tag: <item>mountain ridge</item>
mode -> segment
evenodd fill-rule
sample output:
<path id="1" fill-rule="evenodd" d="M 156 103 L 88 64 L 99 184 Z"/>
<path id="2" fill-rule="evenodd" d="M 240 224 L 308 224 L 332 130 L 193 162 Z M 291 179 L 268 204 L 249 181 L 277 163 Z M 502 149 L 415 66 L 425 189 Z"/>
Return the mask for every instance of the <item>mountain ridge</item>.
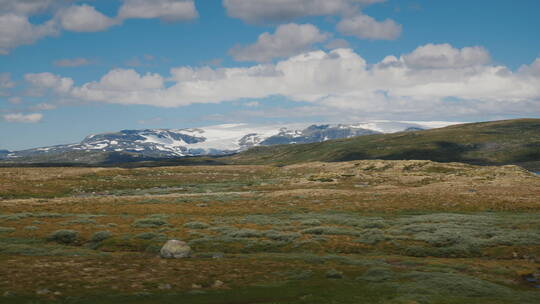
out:
<path id="1" fill-rule="evenodd" d="M 118 161 L 134 161 L 170 158 L 201 156 L 220 156 L 233 154 L 247 150 L 252 147 L 282 144 L 298 144 L 318 142 L 341 138 L 348 138 L 365 135 L 380 134 L 384 131 L 390 132 L 398 130 L 417 130 L 430 126 L 409 122 L 390 122 L 386 121 L 350 124 L 313 124 L 306 127 L 273 125 L 259 126 L 253 126 L 245 124 L 229 124 L 198 128 L 174 129 L 154 129 L 126 130 L 88 135 L 79 143 L 49 146 L 18 151 L 6 151 L 0 155 L 4 162 L 61 162 L 94 163 Z"/>

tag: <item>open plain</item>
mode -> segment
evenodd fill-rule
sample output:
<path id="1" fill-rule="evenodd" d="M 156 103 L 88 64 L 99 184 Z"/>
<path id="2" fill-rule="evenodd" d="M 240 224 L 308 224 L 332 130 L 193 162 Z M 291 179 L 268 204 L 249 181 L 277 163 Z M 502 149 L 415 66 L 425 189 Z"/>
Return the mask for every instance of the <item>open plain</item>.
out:
<path id="1" fill-rule="evenodd" d="M 395 303 L 537 303 L 540 296 L 540 177 L 516 166 L 484 167 L 455 163 L 438 163 L 430 161 L 398 161 L 367 160 L 335 163 L 308 163 L 285 166 L 246 165 L 139 168 L 0 168 L 0 299 L 1 303 Z M 185 240 L 192 249 L 191 257 L 184 259 L 161 259 L 158 250 L 169 239 Z"/>

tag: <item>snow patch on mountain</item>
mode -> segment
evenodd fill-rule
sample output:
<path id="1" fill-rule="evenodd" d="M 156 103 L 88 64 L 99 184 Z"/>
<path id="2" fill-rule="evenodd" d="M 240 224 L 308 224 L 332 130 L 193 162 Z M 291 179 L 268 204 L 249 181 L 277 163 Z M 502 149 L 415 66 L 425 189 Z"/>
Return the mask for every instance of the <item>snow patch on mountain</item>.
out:
<path id="1" fill-rule="evenodd" d="M 171 157 L 230 154 L 240 152 L 256 146 L 264 146 L 280 144 L 287 144 L 321 142 L 327 140 L 382 133 L 391 133 L 403 131 L 414 131 L 450 125 L 456 123 L 435 121 L 422 122 L 412 121 L 384 121 L 380 120 L 349 124 L 330 124 L 318 125 L 300 124 L 278 125 L 259 125 L 239 123 L 235 124 L 225 124 L 200 128 L 125 130 L 117 132 L 88 135 L 80 144 L 59 145 L 14 152 L 8 151 L 0 151 L 0 158 L 18 158 L 32 156 L 67 153 L 75 151 L 129 152 L 149 157 Z"/>

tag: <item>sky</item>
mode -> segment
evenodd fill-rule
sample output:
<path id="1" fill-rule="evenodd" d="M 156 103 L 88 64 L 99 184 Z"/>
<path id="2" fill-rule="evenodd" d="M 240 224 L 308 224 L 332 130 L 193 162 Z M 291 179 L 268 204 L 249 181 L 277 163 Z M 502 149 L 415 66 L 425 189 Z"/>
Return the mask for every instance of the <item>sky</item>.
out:
<path id="1" fill-rule="evenodd" d="M 423 0 L 244 0 L 0 0 L 0 149 L 17 150 L 50 145 L 80 142 L 86 135 L 128 129 L 163 128 L 184 128 L 233 123 L 266 124 L 305 123 L 346 123 L 376 120 L 469 122 L 527 117 L 540 119 L 540 0 L 463 0 L 445 1 Z"/>

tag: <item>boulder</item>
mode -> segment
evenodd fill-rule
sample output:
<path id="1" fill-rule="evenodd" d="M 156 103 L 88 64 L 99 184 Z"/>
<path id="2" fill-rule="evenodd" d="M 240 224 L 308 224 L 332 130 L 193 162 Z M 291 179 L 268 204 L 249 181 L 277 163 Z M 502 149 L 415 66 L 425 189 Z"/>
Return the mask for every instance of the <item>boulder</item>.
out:
<path id="1" fill-rule="evenodd" d="M 170 240 L 165 243 L 165 245 L 161 248 L 160 252 L 160 256 L 163 258 L 186 258 L 190 257 L 191 252 L 191 248 L 185 242 L 177 240 Z"/>

